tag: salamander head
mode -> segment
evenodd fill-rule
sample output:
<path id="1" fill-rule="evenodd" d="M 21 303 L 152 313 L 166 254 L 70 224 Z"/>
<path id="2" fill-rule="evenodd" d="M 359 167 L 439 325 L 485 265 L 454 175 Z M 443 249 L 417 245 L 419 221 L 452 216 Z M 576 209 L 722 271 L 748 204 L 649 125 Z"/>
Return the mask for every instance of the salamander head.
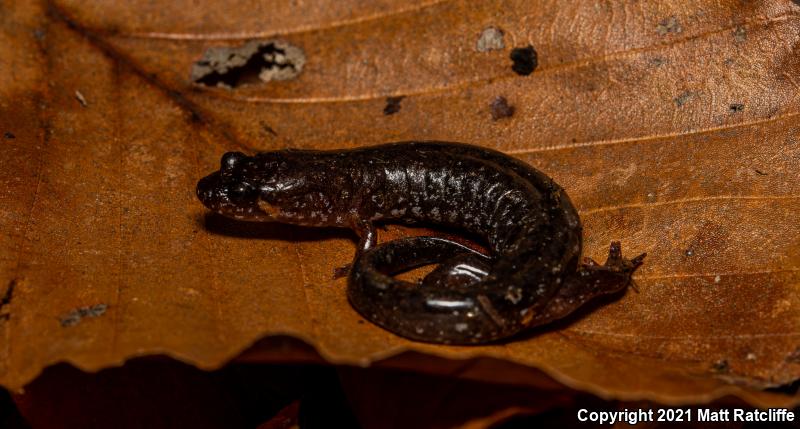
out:
<path id="1" fill-rule="evenodd" d="M 297 182 L 288 177 L 288 169 L 282 160 L 279 152 L 269 152 L 250 157 L 240 152 L 227 152 L 221 159 L 220 170 L 201 179 L 197 185 L 196 192 L 199 199 L 207 208 L 225 216 L 240 220 L 261 221 L 280 221 L 280 202 Z"/>

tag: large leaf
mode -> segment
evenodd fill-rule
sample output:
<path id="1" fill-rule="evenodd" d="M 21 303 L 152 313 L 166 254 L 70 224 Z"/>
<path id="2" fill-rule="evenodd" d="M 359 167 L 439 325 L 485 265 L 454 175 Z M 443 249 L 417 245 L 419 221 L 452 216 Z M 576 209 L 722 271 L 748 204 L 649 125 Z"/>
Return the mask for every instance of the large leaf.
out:
<path id="1" fill-rule="evenodd" d="M 366 365 L 394 356 L 393 365 L 424 369 L 426 354 L 453 359 L 485 358 L 524 370 L 542 371 L 569 386 L 610 397 L 680 403 L 734 394 L 760 405 L 796 404 L 799 397 L 761 390 L 800 379 L 800 142 L 798 138 L 800 7 L 789 1 L 620 2 L 428 1 L 333 1 L 300 7 L 293 2 L 97 1 L 3 2 L 0 11 L 0 129 L 5 156 L 0 159 L 0 265 L 4 294 L 0 335 L 0 384 L 19 389 L 54 361 L 68 361 L 88 371 L 120 363 L 135 355 L 165 353 L 204 368 L 218 367 L 264 336 L 289 335 L 310 344 L 330 363 Z M 244 225 L 207 215 L 194 196 L 195 181 L 215 168 L 222 151 L 244 147 L 253 151 L 283 147 L 340 148 L 411 139 L 439 139 L 477 144 L 509 152 L 551 175 L 569 192 L 585 224 L 585 254 L 600 260 L 611 240 L 622 240 L 626 254 L 649 253 L 636 278 L 640 291 L 509 343 L 477 347 L 447 347 L 409 342 L 362 321 L 346 302 L 344 279 L 331 280 L 332 269 L 350 261 L 355 245 L 347 232 L 268 225 Z M 302 71 L 288 80 L 251 81 L 231 89 L 191 83 L 193 64 L 218 47 L 239 48 L 251 40 L 295 45 L 306 55 Z M 530 45 L 538 53 L 538 67 L 527 77 L 512 70 L 510 50 Z M 482 32 L 491 26 L 502 30 L 503 49 L 475 49 Z M 476 377 L 504 379 L 503 371 L 477 371 Z M 498 31 L 490 31 L 490 45 L 499 46 Z M 392 228 L 390 236 L 409 233 Z"/>

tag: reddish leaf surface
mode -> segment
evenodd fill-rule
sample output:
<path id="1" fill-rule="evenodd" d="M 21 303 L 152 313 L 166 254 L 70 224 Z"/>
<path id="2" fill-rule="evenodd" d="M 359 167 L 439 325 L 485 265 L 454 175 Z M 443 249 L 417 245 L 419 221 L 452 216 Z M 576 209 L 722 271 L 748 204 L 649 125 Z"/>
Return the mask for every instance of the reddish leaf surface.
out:
<path id="1" fill-rule="evenodd" d="M 0 4 L 0 123 L 4 156 L 0 161 L 0 273 L 4 295 L 0 333 L 0 383 L 15 390 L 29 382 L 47 365 L 65 360 L 89 371 L 118 364 L 133 356 L 162 352 L 203 368 L 218 367 L 264 336 L 288 335 L 309 343 L 330 363 L 367 365 L 407 351 L 453 359 L 488 358 L 514 368 L 475 373 L 486 379 L 507 378 L 511 372 L 540 371 L 569 386 L 609 397 L 679 403 L 703 401 L 731 393 L 760 406 L 798 403 L 798 395 L 763 391 L 800 379 L 800 144 L 798 118 L 800 7 L 791 1 L 741 2 L 608 2 L 604 3 L 421 1 L 330 1 L 301 7 L 292 2 L 115 2 L 97 1 L 7 2 Z M 205 215 L 193 192 L 196 180 L 216 167 L 221 152 L 232 149 L 340 148 L 411 139 L 436 139 L 473 143 L 506 151 L 545 171 L 564 186 L 580 210 L 585 227 L 585 254 L 602 259 L 610 240 L 621 240 L 627 254 L 649 253 L 636 278 L 640 291 L 559 325 L 505 344 L 477 347 L 447 347 L 409 342 L 362 321 L 345 301 L 345 280 L 331 280 L 332 268 L 348 263 L 355 249 L 349 234 L 279 226 L 247 226 Z M 191 68 L 209 48 L 242 46 L 251 39 L 281 40 L 303 49 L 306 64 L 294 79 L 222 88 L 191 84 Z M 509 52 L 530 45 L 537 51 L 538 67 L 527 77 L 513 72 Z M 491 27 L 502 30 L 503 49 L 475 49 L 483 31 Z M 400 363 L 425 370 L 424 359 Z"/>

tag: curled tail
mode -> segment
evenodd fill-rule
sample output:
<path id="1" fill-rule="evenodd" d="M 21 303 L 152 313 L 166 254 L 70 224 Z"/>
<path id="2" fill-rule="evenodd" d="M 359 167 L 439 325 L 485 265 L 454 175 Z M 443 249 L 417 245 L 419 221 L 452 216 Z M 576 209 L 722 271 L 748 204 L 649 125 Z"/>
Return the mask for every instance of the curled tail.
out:
<path id="1" fill-rule="evenodd" d="M 366 319 L 398 335 L 419 341 L 454 344 L 468 344 L 483 343 L 512 335 L 520 329 L 521 325 L 502 316 L 503 311 L 498 306 L 505 297 L 500 296 L 489 287 L 491 262 L 490 258 L 469 248 L 448 240 L 434 237 L 409 237 L 382 244 L 360 255 L 354 263 L 350 272 L 348 286 L 348 298 L 353 307 Z M 406 270 L 443 261 L 444 263 L 417 284 L 395 279 L 393 275 Z"/>
<path id="2" fill-rule="evenodd" d="M 599 295 L 623 291 L 631 282 L 631 274 L 642 264 L 643 254 L 630 260 L 622 257 L 619 242 L 613 242 L 610 248 L 608 261 L 602 265 L 587 259 L 573 276 L 566 277 L 554 295 L 537 300 L 530 287 L 508 284 L 492 275 L 492 260 L 486 256 L 452 241 L 433 237 L 412 237 L 384 243 L 357 256 L 349 275 L 348 298 L 353 307 L 366 319 L 398 335 L 418 341 L 449 344 L 473 344 L 484 343 L 509 337 L 529 327 L 541 325 L 566 316 L 586 302 Z M 392 276 L 403 271 L 441 261 L 445 261 L 418 284 L 397 279 Z"/>

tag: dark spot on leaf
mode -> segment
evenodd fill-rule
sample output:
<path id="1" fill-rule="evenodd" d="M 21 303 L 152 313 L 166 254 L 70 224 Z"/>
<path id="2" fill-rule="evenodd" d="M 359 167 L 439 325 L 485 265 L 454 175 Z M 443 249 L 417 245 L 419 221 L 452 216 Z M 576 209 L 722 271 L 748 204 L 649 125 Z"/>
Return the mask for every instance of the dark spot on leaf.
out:
<path id="1" fill-rule="evenodd" d="M 510 54 L 510 59 L 513 61 L 512 70 L 519 75 L 526 76 L 531 74 L 538 65 L 538 54 L 530 44 L 526 47 L 513 49 Z"/>
<path id="2" fill-rule="evenodd" d="M 501 96 L 498 96 L 491 102 L 490 107 L 492 119 L 496 121 L 503 118 L 510 117 L 514 114 L 515 109 L 513 106 L 509 105 L 505 97 Z"/>
<path id="3" fill-rule="evenodd" d="M 744 110 L 744 104 L 738 103 L 734 103 L 729 106 L 729 110 L 731 114 L 741 112 Z"/>
<path id="4" fill-rule="evenodd" d="M 396 113 L 400 111 L 401 107 L 401 100 L 405 97 L 401 96 L 396 97 L 387 97 L 386 101 L 386 105 L 383 111 L 384 115 L 391 115 Z"/>
<path id="5" fill-rule="evenodd" d="M 3 295 L 0 299 L 0 320 L 8 320 L 10 314 L 4 310 L 7 305 L 11 303 L 16 286 L 18 280 L 14 279 L 9 282 L 9 283 Z"/>
<path id="6" fill-rule="evenodd" d="M 785 361 L 791 363 L 800 364 L 800 347 L 797 347 L 793 352 L 786 356 Z"/>
<path id="7" fill-rule="evenodd" d="M 11 132 L 5 132 L 4 134 L 4 138 L 7 139 L 14 139 L 16 136 Z"/>
<path id="8" fill-rule="evenodd" d="M 659 22 L 658 26 L 656 27 L 656 31 L 659 35 L 663 36 L 669 33 L 680 33 L 682 30 L 682 28 L 674 15 Z"/>
<path id="9" fill-rule="evenodd" d="M 728 361 L 724 359 L 721 359 L 714 362 L 711 369 L 715 372 L 720 373 L 725 373 L 729 371 L 730 370 L 730 366 Z"/>
<path id="10" fill-rule="evenodd" d="M 740 43 L 745 41 L 747 37 L 747 33 L 744 27 L 739 26 L 735 28 L 733 34 L 735 41 Z"/>
<path id="11" fill-rule="evenodd" d="M 303 50 L 287 42 L 278 40 L 252 41 L 238 48 L 222 47 L 209 48 L 204 54 L 203 58 L 195 63 L 192 69 L 191 78 L 192 82 L 207 86 L 218 86 L 230 88 L 235 88 L 244 84 L 251 84 L 276 80 L 287 80 L 295 78 L 302 70 L 306 60 Z"/>
<path id="12" fill-rule="evenodd" d="M 65 315 L 59 318 L 62 327 L 69 327 L 78 324 L 84 317 L 98 317 L 104 314 L 108 308 L 108 304 L 98 304 L 96 305 L 76 308 Z"/>
<path id="13" fill-rule="evenodd" d="M 677 107 L 681 107 L 682 106 L 693 98 L 694 98 L 695 94 L 695 93 L 688 91 L 686 91 L 680 95 L 673 100 Z"/>
<path id="14" fill-rule="evenodd" d="M 270 134 L 277 137 L 278 135 L 276 131 L 264 121 L 260 121 L 259 123 L 261 126 L 262 130 L 269 134 Z"/>

